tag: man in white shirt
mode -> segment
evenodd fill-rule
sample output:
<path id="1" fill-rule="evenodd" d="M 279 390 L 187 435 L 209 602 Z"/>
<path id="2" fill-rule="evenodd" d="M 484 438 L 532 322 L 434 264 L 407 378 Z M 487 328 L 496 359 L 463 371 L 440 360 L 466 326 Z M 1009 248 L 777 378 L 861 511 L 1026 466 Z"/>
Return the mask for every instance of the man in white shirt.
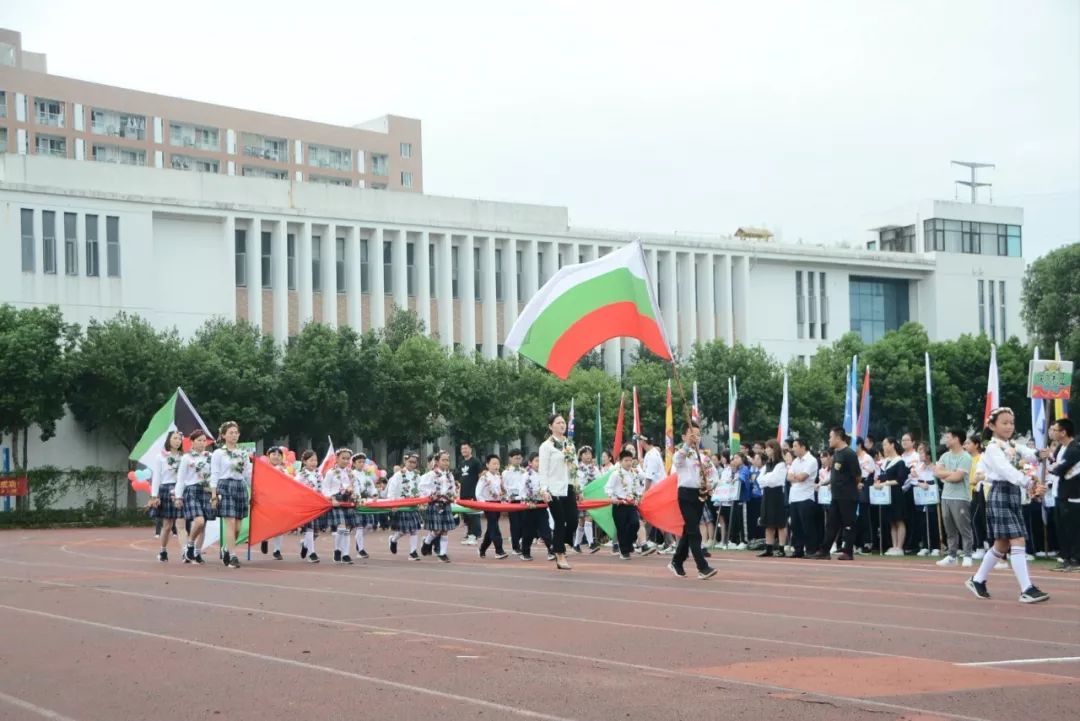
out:
<path id="1" fill-rule="evenodd" d="M 668 568 L 675 576 L 686 577 L 683 565 L 691 552 L 697 567 L 699 579 L 706 580 L 716 575 L 716 570 L 709 566 L 701 547 L 700 523 L 704 502 L 711 490 L 712 481 L 707 474 L 715 474 L 715 469 L 700 449 L 700 427 L 691 420 L 683 436 L 683 444 L 674 454 L 673 468 L 677 474 L 677 497 L 684 524 L 682 535 Z"/>
<path id="2" fill-rule="evenodd" d="M 816 555 L 818 551 L 822 532 L 818 521 L 819 514 L 815 498 L 816 482 L 820 463 L 810 454 L 805 439 L 797 438 L 792 445 L 792 451 L 795 457 L 789 467 L 788 480 L 791 484 L 789 500 L 789 513 L 792 522 L 794 554 L 793 558 L 804 558 L 807 554 Z"/>

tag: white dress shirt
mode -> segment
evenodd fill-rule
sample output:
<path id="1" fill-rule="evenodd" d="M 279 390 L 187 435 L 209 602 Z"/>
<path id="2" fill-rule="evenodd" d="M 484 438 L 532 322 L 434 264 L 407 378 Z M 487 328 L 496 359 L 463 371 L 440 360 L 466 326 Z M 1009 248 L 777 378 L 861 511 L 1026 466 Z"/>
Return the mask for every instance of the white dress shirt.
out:
<path id="1" fill-rule="evenodd" d="M 163 453 L 157 458 L 155 466 L 152 470 L 152 477 L 151 498 L 158 497 L 161 486 L 172 486 L 172 496 L 176 498 L 175 486 L 182 456 L 178 454 Z"/>
<path id="2" fill-rule="evenodd" d="M 503 487 L 507 495 L 510 499 L 515 500 L 523 497 L 526 472 L 522 467 L 510 466 L 502 472 Z"/>
<path id="3" fill-rule="evenodd" d="M 328 471 L 323 478 L 320 490 L 324 496 L 328 498 L 343 493 L 347 490 L 351 490 L 352 486 L 352 475 L 349 469 L 341 468 L 336 466 Z"/>
<path id="4" fill-rule="evenodd" d="M 209 482 L 210 474 L 211 456 L 209 452 L 198 454 L 193 451 L 184 455 L 181 461 L 174 492 L 174 497 L 182 498 L 186 487 Z"/>
<path id="5" fill-rule="evenodd" d="M 1010 447 L 1010 445 L 995 438 L 988 443 L 980 462 L 988 481 L 1004 481 L 1025 489 L 1031 482 L 1027 475 L 1013 466 L 1006 449 Z M 1032 450 L 1022 445 L 1012 446 L 1015 453 L 1027 460 L 1035 460 L 1036 456 Z"/>
<path id="6" fill-rule="evenodd" d="M 379 498 L 379 491 L 372 474 L 362 471 L 352 470 L 352 483 L 355 495 L 359 498 Z"/>
<path id="7" fill-rule="evenodd" d="M 789 503 L 793 503 L 814 500 L 815 488 L 819 466 L 819 462 L 808 452 L 801 457 L 796 457 L 791 464 L 791 470 L 792 476 Z M 807 480 L 800 482 L 794 479 L 794 475 L 807 474 Z"/>
<path id="8" fill-rule="evenodd" d="M 715 468 L 706 456 L 699 450 L 692 449 L 686 445 L 682 445 L 675 451 L 673 459 L 673 468 L 677 474 L 678 486 L 682 488 L 688 488 L 701 489 L 701 474 L 704 472 L 706 479 L 706 489 L 711 489 L 718 479 L 718 475 Z"/>
<path id="9" fill-rule="evenodd" d="M 476 500 L 486 502 L 497 502 L 503 499 L 504 491 L 503 481 L 499 474 L 493 474 L 485 470 L 481 474 L 476 487 Z"/>
<path id="10" fill-rule="evenodd" d="M 643 465 L 643 473 L 648 484 L 654 483 L 662 479 L 665 474 L 664 463 L 663 458 L 658 448 L 654 446 L 645 454 Z"/>
<path id="11" fill-rule="evenodd" d="M 605 493 L 614 501 L 639 500 L 645 489 L 645 479 L 641 473 L 632 469 L 628 471 L 618 466 L 610 475 L 605 484 Z"/>
<path id="12" fill-rule="evenodd" d="M 778 487 L 783 487 L 787 477 L 787 465 L 783 460 L 779 460 L 771 471 L 767 471 L 763 468 L 758 477 L 758 483 L 761 488 Z"/>
<path id="13" fill-rule="evenodd" d="M 556 447 L 554 439 L 550 437 L 541 444 L 539 451 L 539 490 L 548 492 L 552 497 L 564 497 L 568 495 L 571 483 L 568 465 L 564 454 L 564 450 Z"/>
<path id="14" fill-rule="evenodd" d="M 421 497 L 420 486 L 420 482 L 421 476 L 418 471 L 409 471 L 405 469 L 401 469 L 392 476 L 387 486 L 387 498 L 391 499 L 412 498 Z"/>
<path id="15" fill-rule="evenodd" d="M 432 470 L 422 476 L 419 484 L 421 496 L 444 496 L 452 499 L 456 497 L 456 485 L 451 471 Z"/>
<path id="16" fill-rule="evenodd" d="M 211 466 L 210 485 L 211 489 L 216 489 L 220 480 L 233 480 L 250 481 L 252 469 L 251 455 L 241 448 L 230 450 L 226 447 L 218 447 L 213 453 L 211 459 Z"/>

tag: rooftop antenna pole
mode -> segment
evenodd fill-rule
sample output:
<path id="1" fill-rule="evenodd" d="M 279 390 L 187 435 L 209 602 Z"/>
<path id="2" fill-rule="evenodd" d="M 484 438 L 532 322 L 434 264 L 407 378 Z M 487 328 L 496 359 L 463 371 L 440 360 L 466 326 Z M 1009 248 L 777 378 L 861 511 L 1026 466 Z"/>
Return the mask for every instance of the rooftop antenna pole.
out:
<path id="1" fill-rule="evenodd" d="M 969 168 L 970 172 L 970 180 L 954 180 L 954 197 L 956 196 L 955 189 L 955 185 L 961 185 L 968 186 L 970 190 L 970 201 L 973 205 L 977 203 L 977 189 L 981 187 L 985 187 L 989 188 L 990 202 L 993 203 L 992 194 L 992 183 L 981 182 L 977 182 L 976 177 L 977 170 L 983 168 L 995 168 L 996 166 L 991 163 L 982 163 L 967 161 L 960 161 L 952 160 L 951 164 Z"/>

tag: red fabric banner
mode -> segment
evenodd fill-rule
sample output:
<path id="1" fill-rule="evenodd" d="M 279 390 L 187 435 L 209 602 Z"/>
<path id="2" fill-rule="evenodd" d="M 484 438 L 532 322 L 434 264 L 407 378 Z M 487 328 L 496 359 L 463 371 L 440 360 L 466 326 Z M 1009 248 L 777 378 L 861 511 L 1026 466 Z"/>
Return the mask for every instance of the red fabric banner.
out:
<path id="1" fill-rule="evenodd" d="M 523 503 L 503 502 L 488 502 L 472 500 L 458 500 L 457 504 L 463 507 L 483 511 L 509 512 L 548 508 L 546 503 L 540 503 L 531 505 Z"/>
<path id="2" fill-rule="evenodd" d="M 653 484 L 645 493 L 638 507 L 640 514 L 644 521 L 666 532 L 682 536 L 684 524 L 681 512 L 678 505 L 678 490 L 677 477 L 674 473 Z"/>
<path id="3" fill-rule="evenodd" d="M 430 503 L 430 497 L 420 497 L 416 498 L 387 499 L 371 500 L 366 500 L 352 504 L 342 504 L 340 505 L 369 509 L 389 509 L 424 505 Z"/>
<path id="4" fill-rule="evenodd" d="M 28 476 L 5 476 L 0 478 L 0 496 L 24 496 L 28 495 Z"/>
<path id="5" fill-rule="evenodd" d="M 579 511 L 584 510 L 594 510 L 612 505 L 612 501 L 603 499 L 591 499 L 587 500 L 577 500 L 577 507 Z"/>
<path id="6" fill-rule="evenodd" d="M 249 533 L 249 544 L 256 544 L 297 528 L 327 511 L 331 506 L 330 501 L 321 494 L 271 466 L 265 458 L 259 458 L 254 461 L 252 484 Z"/>

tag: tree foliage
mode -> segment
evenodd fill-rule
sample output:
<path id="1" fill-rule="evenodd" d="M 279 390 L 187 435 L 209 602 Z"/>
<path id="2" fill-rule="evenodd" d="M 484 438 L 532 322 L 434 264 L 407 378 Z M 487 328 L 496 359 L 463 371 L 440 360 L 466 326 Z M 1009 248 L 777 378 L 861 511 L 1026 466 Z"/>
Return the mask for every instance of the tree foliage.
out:
<path id="1" fill-rule="evenodd" d="M 1049 253 L 1028 265 L 1023 282 L 1021 314 L 1032 341 L 1039 346 L 1043 357 L 1051 357 L 1055 343 L 1059 343 L 1065 360 L 1080 361 L 1080 284 L 1076 283 L 1080 275 L 1080 243 L 1072 243 Z M 1072 397 L 1080 403 L 1080 370 L 1074 367 Z"/>

